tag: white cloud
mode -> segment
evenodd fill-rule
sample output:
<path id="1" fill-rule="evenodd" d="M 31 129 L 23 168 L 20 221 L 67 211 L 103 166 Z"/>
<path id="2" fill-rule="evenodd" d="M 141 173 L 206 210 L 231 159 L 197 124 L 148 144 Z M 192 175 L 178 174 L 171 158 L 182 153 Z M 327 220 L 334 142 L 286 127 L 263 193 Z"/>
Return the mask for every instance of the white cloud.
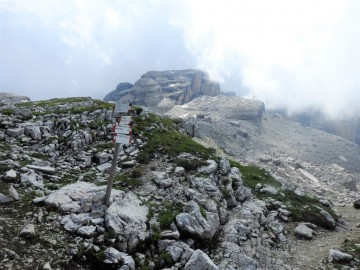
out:
<path id="1" fill-rule="evenodd" d="M 1 86 L 9 89 L 15 85 L 33 94 L 40 88 L 39 84 L 24 84 L 11 78 L 17 78 L 16 71 L 28 75 L 31 83 L 40 72 L 48 73 L 48 77 L 53 78 L 55 74 L 67 83 L 49 81 L 49 85 L 59 85 L 62 94 L 67 94 L 63 89 L 70 86 L 73 78 L 77 83 L 76 91 L 78 95 L 93 93 L 101 98 L 121 81 L 133 82 L 143 73 L 149 70 L 180 69 L 195 67 L 205 69 L 213 78 L 222 82 L 223 89 L 248 95 L 266 102 L 268 108 L 285 108 L 294 112 L 312 107 L 323 110 L 330 115 L 350 115 L 360 108 L 360 73 L 360 23 L 359 18 L 360 2 L 356 0 L 271 0 L 214 0 L 210 1 L 174 0 L 165 1 L 157 0 L 107 0 L 75 0 L 0 0 L 0 29 L 4 35 L 4 64 L 0 68 L 7 75 L 0 79 Z M 22 34 L 15 35 L 10 32 L 15 30 Z M 7 67 L 14 66 L 14 72 Z M 37 66 L 37 69 L 26 67 Z"/>

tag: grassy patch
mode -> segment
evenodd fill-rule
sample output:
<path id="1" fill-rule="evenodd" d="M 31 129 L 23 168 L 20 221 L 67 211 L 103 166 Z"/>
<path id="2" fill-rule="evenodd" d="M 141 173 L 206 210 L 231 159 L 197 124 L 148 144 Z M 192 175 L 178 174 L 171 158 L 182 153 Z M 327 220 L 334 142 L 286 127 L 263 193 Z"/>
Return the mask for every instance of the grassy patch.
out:
<path id="1" fill-rule="evenodd" d="M 170 202 L 165 202 L 162 207 L 158 215 L 158 221 L 160 225 L 160 229 L 164 230 L 169 228 L 171 224 L 171 223 L 175 221 L 175 217 L 182 212 L 182 208 L 183 208 L 181 205 Z"/>
<path id="2" fill-rule="evenodd" d="M 11 108 L 4 108 L 6 109 L 1 109 L 0 112 L 1 113 L 5 115 L 9 115 L 7 116 L 12 115 L 15 113 L 15 110 Z"/>
<path id="3" fill-rule="evenodd" d="M 48 156 L 46 154 L 38 152 L 35 152 L 28 155 L 31 156 L 31 157 L 43 160 L 48 160 Z"/>
<path id="4" fill-rule="evenodd" d="M 103 143 L 96 145 L 96 149 L 100 151 L 101 150 L 113 149 L 115 145 L 113 142 L 109 142 L 111 143 Z"/>
<path id="5" fill-rule="evenodd" d="M 214 151 L 213 149 L 206 148 L 192 140 L 192 138 L 183 134 L 178 131 L 178 122 L 175 120 L 167 117 L 163 118 L 154 114 L 149 114 L 145 117 L 137 116 L 134 117 L 133 134 L 138 134 L 142 133 L 148 139 L 147 142 L 139 154 L 139 162 L 143 163 L 147 163 L 157 152 L 174 157 L 183 152 L 194 154 L 204 159 L 208 159 L 213 155 Z"/>
<path id="6" fill-rule="evenodd" d="M 207 162 L 203 160 L 195 160 L 181 159 L 179 158 L 175 160 L 175 164 L 180 167 L 182 167 L 187 171 L 194 171 L 198 169 L 198 168 L 202 166 L 206 166 L 207 164 Z"/>
<path id="7" fill-rule="evenodd" d="M 259 167 L 252 165 L 246 166 L 242 165 L 235 161 L 231 160 L 229 160 L 230 166 L 232 167 L 236 167 L 239 169 L 243 176 L 244 184 L 249 187 L 253 189 L 255 188 L 256 184 L 260 183 L 263 184 L 267 184 L 277 188 L 279 188 L 282 186 L 281 183 L 276 180 L 265 170 Z"/>
<path id="8" fill-rule="evenodd" d="M 115 176 L 114 181 L 117 185 L 120 184 L 121 186 L 125 186 L 129 188 L 135 188 L 141 186 L 143 183 L 142 179 L 138 178 L 131 177 L 127 174 L 126 173 L 122 173 Z"/>

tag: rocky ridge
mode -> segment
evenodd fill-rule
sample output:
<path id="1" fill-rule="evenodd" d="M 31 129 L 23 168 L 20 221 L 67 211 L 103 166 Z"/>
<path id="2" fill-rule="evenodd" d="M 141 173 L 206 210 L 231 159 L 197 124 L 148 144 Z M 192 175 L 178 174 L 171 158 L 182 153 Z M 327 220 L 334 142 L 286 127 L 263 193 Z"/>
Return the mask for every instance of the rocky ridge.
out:
<path id="1" fill-rule="evenodd" d="M 213 96 L 221 94 L 219 84 L 210 80 L 208 76 L 205 72 L 198 70 L 190 70 L 150 71 L 141 76 L 141 78 L 133 85 L 129 83 L 121 83 L 117 85 L 116 89 L 111 92 L 104 97 L 104 101 L 116 101 L 120 100 L 128 102 L 132 102 L 137 105 L 144 105 L 150 107 L 155 107 L 158 103 L 162 101 L 162 107 L 170 108 L 176 104 L 183 104 L 201 95 Z"/>
<path id="2" fill-rule="evenodd" d="M 186 131 L 189 124 L 137 110 L 133 131 L 134 139 L 131 145 L 124 147 L 119 155 L 118 170 L 109 208 L 103 205 L 104 191 L 112 156 L 113 120 L 110 109 L 111 105 L 87 98 L 73 99 L 59 99 L 16 106 L 0 115 L 0 138 L 1 156 L 0 167 L 3 178 L 0 185 L 2 196 L 0 205 L 1 225 L 0 267 L 6 269 L 28 269 L 32 268 L 53 269 L 95 269 L 101 267 L 127 269 L 303 269 L 294 264 L 290 252 L 292 244 L 292 222 L 306 227 L 303 235 L 316 236 L 316 231 L 337 228 L 341 222 L 334 214 L 331 203 L 322 196 L 305 197 L 303 186 L 295 183 L 290 185 L 285 177 L 274 178 L 271 174 L 255 166 L 245 166 L 227 158 L 215 156 L 212 150 L 201 146 L 177 130 Z M 236 115 L 236 120 L 258 125 L 263 117 L 262 103 L 256 103 L 243 111 L 247 120 L 242 119 L 237 112 L 226 116 Z M 335 251 L 329 251 L 331 263 L 339 257 L 345 257 L 350 267 L 356 267 L 360 261 Z M 302 174 L 314 180 L 304 168 Z M 253 111 L 257 117 L 249 117 L 249 111 Z M 221 110 L 218 117 L 224 117 Z M 210 121 L 204 117 L 201 121 Z"/>

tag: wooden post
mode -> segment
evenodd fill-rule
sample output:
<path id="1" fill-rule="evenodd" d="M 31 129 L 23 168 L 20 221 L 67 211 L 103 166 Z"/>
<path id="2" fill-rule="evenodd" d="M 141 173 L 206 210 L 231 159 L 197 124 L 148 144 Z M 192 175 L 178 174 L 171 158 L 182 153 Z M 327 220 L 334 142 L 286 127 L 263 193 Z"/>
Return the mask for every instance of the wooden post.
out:
<path id="1" fill-rule="evenodd" d="M 110 174 L 107 184 L 107 188 L 105 198 L 105 204 L 108 208 L 110 204 L 110 198 L 112 189 L 113 181 L 116 172 L 117 162 L 118 156 L 120 148 L 121 143 L 116 143 L 111 167 Z"/>

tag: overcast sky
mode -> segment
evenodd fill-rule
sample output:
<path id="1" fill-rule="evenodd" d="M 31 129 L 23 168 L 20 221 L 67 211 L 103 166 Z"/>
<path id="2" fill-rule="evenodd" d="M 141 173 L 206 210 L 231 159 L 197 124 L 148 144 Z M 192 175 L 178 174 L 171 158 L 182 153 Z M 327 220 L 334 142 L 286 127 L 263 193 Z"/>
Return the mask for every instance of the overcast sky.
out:
<path id="1" fill-rule="evenodd" d="M 354 0 L 243 0 L 205 0 L 4 0 L 0 0 L 0 92 L 12 92 L 28 96 L 33 100 L 73 96 L 89 96 L 101 99 L 120 82 L 134 83 L 141 75 L 150 70 L 159 70 L 199 68 L 208 72 L 214 80 L 219 80 L 223 91 L 232 91 L 244 96 L 260 99 L 266 103 L 267 108 L 286 108 L 291 111 L 306 110 L 310 108 L 320 109 L 332 116 L 340 115 L 349 116 L 360 111 L 360 1 Z"/>

